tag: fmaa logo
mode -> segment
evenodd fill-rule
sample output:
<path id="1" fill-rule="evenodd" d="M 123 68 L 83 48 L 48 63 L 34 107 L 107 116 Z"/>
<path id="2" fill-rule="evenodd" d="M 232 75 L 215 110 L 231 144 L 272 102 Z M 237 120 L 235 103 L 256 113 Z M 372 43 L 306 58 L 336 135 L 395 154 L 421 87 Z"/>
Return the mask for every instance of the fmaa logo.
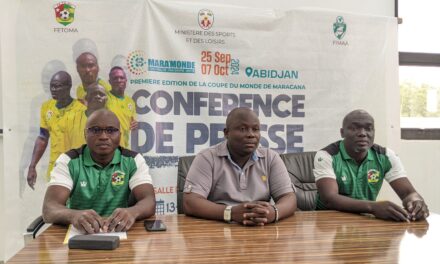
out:
<path id="1" fill-rule="evenodd" d="M 344 37 L 345 33 L 346 33 L 347 27 L 346 22 L 345 24 L 344 19 L 342 16 L 338 16 L 335 23 L 333 23 L 333 30 L 336 37 L 340 40 Z"/>

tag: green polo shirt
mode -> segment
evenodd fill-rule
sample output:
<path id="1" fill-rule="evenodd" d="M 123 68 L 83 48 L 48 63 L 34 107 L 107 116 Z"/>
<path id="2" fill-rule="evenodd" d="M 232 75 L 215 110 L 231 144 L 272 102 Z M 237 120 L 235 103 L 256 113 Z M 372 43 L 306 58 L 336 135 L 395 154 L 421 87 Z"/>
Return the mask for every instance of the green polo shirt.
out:
<path id="1" fill-rule="evenodd" d="M 102 216 L 109 216 L 117 208 L 126 208 L 130 190 L 142 183 L 152 183 L 151 177 L 148 173 L 148 168 L 142 156 L 135 152 L 120 147 L 116 149 L 112 160 L 107 166 L 103 167 L 93 161 L 88 147 L 84 144 L 81 148 L 71 150 L 63 155 L 57 160 L 56 165 L 51 175 L 51 181 L 48 185 L 60 185 L 66 187 L 71 191 L 67 206 L 72 209 L 83 210 L 88 209 L 92 209 Z"/>
<path id="2" fill-rule="evenodd" d="M 327 177 L 335 179 L 338 185 L 339 194 L 350 197 L 354 199 L 363 200 L 375 201 L 385 179 L 389 182 L 401 177 L 407 177 L 399 158 L 390 150 L 375 144 L 369 149 L 366 157 L 363 162 L 359 164 L 349 156 L 345 148 L 343 141 L 338 141 L 328 146 L 316 154 L 314 163 L 315 167 L 314 172 L 316 182 L 317 180 Z M 327 209 L 321 200 L 318 193 L 316 205 L 316 209 Z"/>

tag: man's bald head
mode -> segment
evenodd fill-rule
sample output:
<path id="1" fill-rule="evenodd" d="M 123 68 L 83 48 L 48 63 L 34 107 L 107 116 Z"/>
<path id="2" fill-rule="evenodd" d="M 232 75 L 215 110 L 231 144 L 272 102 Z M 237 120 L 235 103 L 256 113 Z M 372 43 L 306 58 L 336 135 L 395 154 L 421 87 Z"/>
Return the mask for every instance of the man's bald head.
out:
<path id="1" fill-rule="evenodd" d="M 66 85 L 72 86 L 72 79 L 70 75 L 70 74 L 65 71 L 59 71 L 53 75 L 51 79 L 51 81 L 55 79 L 60 81 L 61 82 Z"/>
<path id="2" fill-rule="evenodd" d="M 224 130 L 224 134 L 227 141 L 228 150 L 235 162 L 239 162 L 239 164 L 244 165 L 243 162 L 247 161 L 254 151 L 258 148 L 260 137 L 260 123 L 257 115 L 250 109 L 241 107 L 242 108 L 235 108 L 228 114 L 226 122 L 226 127 Z"/>
<path id="3" fill-rule="evenodd" d="M 95 82 L 91 84 L 86 87 L 87 88 L 87 92 L 91 91 L 91 92 L 99 90 L 99 91 L 103 91 L 105 93 L 106 91 L 104 87 L 98 83 L 96 82 Z"/>
<path id="4" fill-rule="evenodd" d="M 83 53 L 82 53 L 77 57 L 76 62 L 77 64 L 82 62 L 82 61 L 86 59 L 90 59 L 91 60 L 97 64 L 98 63 L 97 58 L 93 53 L 89 52 L 85 52 Z"/>
<path id="5" fill-rule="evenodd" d="M 245 119 L 250 116 L 251 116 L 254 118 L 258 119 L 258 116 L 249 108 L 241 107 L 240 107 L 233 109 L 228 115 L 226 121 L 226 128 L 229 128 L 234 121 L 239 120 Z"/>
<path id="6" fill-rule="evenodd" d="M 96 56 L 89 52 L 84 52 L 76 59 L 77 69 L 79 75 L 84 86 L 87 86 L 97 81 L 99 69 L 98 62 Z"/>
<path id="7" fill-rule="evenodd" d="M 365 118 L 371 120 L 374 124 L 374 118 L 366 111 L 361 109 L 357 109 L 348 113 L 344 118 L 342 123 L 342 127 L 346 127 L 353 119 L 361 118 L 359 117 Z"/>
<path id="8" fill-rule="evenodd" d="M 119 120 L 116 115 L 112 112 L 106 109 L 100 109 L 95 111 L 89 116 L 86 124 L 86 128 L 92 127 L 98 125 L 96 124 L 100 124 L 105 127 L 109 127 L 111 126 L 119 129 L 120 127 Z"/>
<path id="9" fill-rule="evenodd" d="M 97 109 L 104 108 L 106 104 L 108 98 L 106 93 L 105 88 L 97 83 L 92 83 L 94 84 L 88 85 L 86 90 L 87 92 L 85 98 L 87 105 L 89 109 Z"/>
<path id="10" fill-rule="evenodd" d="M 112 159 L 114 155 L 116 148 L 118 148 L 120 141 L 120 124 L 118 119 L 114 113 L 106 109 L 101 109 L 93 112 L 88 118 L 86 125 L 85 134 L 87 145 L 89 147 L 91 155 L 93 160 L 103 166 L 106 166 Z"/>
<path id="11" fill-rule="evenodd" d="M 64 101 L 69 99 L 70 97 L 70 90 L 72 86 L 72 80 L 70 75 L 65 71 L 59 71 L 53 75 L 50 81 L 50 91 L 53 99 L 59 101 Z"/>
<path id="12" fill-rule="evenodd" d="M 374 124 L 374 119 L 369 113 L 364 110 L 359 109 L 350 112 L 344 117 L 342 127 L 340 130 L 341 136 L 344 140 L 344 145 L 347 152 L 350 156 L 358 162 L 362 162 L 367 155 L 369 149 L 373 146 L 374 142 L 375 131 Z"/>

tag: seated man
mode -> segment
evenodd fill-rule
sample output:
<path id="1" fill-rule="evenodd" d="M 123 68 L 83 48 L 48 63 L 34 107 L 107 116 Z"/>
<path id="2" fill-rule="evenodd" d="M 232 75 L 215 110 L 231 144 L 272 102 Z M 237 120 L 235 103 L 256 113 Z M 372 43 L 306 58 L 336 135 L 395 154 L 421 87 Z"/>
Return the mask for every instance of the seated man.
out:
<path id="1" fill-rule="evenodd" d="M 43 207 L 43 218 L 46 223 L 72 224 L 78 229 L 85 233 L 98 233 L 100 229 L 104 232 L 113 231 L 119 232 L 128 230 L 136 220 L 147 218 L 155 214 L 155 196 L 149 169 L 144 159 L 141 155 L 118 146 L 120 141 L 119 122 L 115 114 L 105 109 L 95 111 L 89 118 L 84 132 L 87 144 L 78 149 L 72 149 L 59 157 L 51 174 L 51 179 L 45 197 Z M 128 200 L 131 189 L 137 202 L 134 206 L 128 207 Z"/>
<path id="2" fill-rule="evenodd" d="M 394 152 L 387 148 L 374 144 L 374 120 L 365 110 L 354 110 L 345 116 L 340 133 L 344 140 L 336 142 L 317 152 L 314 162 L 314 173 L 318 190 L 317 209 L 331 209 L 356 213 L 369 213 L 378 218 L 399 221 L 412 221 L 426 218 L 429 214 L 428 208 L 423 199 L 416 191 L 407 178 L 406 173 L 399 159 Z M 389 182 L 392 188 L 402 200 L 403 208 L 389 201 L 375 202 L 384 179 Z"/>
<path id="3" fill-rule="evenodd" d="M 236 108 L 228 114 L 224 131 L 226 141 L 200 152 L 195 158 L 188 173 L 184 189 L 183 202 L 183 207 L 185 214 L 207 219 L 232 221 L 246 225 L 262 225 L 274 222 L 294 214 L 296 207 L 296 197 L 286 167 L 277 153 L 269 149 L 258 147 L 260 138 L 260 123 L 256 114 L 248 108 Z M 271 197 L 275 200 L 275 206 L 269 203 Z"/>

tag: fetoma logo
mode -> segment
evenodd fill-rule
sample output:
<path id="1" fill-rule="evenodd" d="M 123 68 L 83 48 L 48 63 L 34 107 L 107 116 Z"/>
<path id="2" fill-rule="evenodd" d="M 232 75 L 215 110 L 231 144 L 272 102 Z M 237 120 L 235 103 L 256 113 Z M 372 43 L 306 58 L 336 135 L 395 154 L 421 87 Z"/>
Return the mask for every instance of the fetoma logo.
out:
<path id="1" fill-rule="evenodd" d="M 66 26 L 74 22 L 74 18 L 75 10 L 76 6 L 68 2 L 60 2 L 54 6 L 55 16 L 57 22 L 65 26 Z"/>
<path id="2" fill-rule="evenodd" d="M 136 75 L 140 75 L 146 72 L 146 67 L 144 67 L 147 63 L 144 54 L 144 52 L 140 50 L 137 50 L 130 53 L 129 54 L 127 58 L 127 65 L 130 72 Z"/>

